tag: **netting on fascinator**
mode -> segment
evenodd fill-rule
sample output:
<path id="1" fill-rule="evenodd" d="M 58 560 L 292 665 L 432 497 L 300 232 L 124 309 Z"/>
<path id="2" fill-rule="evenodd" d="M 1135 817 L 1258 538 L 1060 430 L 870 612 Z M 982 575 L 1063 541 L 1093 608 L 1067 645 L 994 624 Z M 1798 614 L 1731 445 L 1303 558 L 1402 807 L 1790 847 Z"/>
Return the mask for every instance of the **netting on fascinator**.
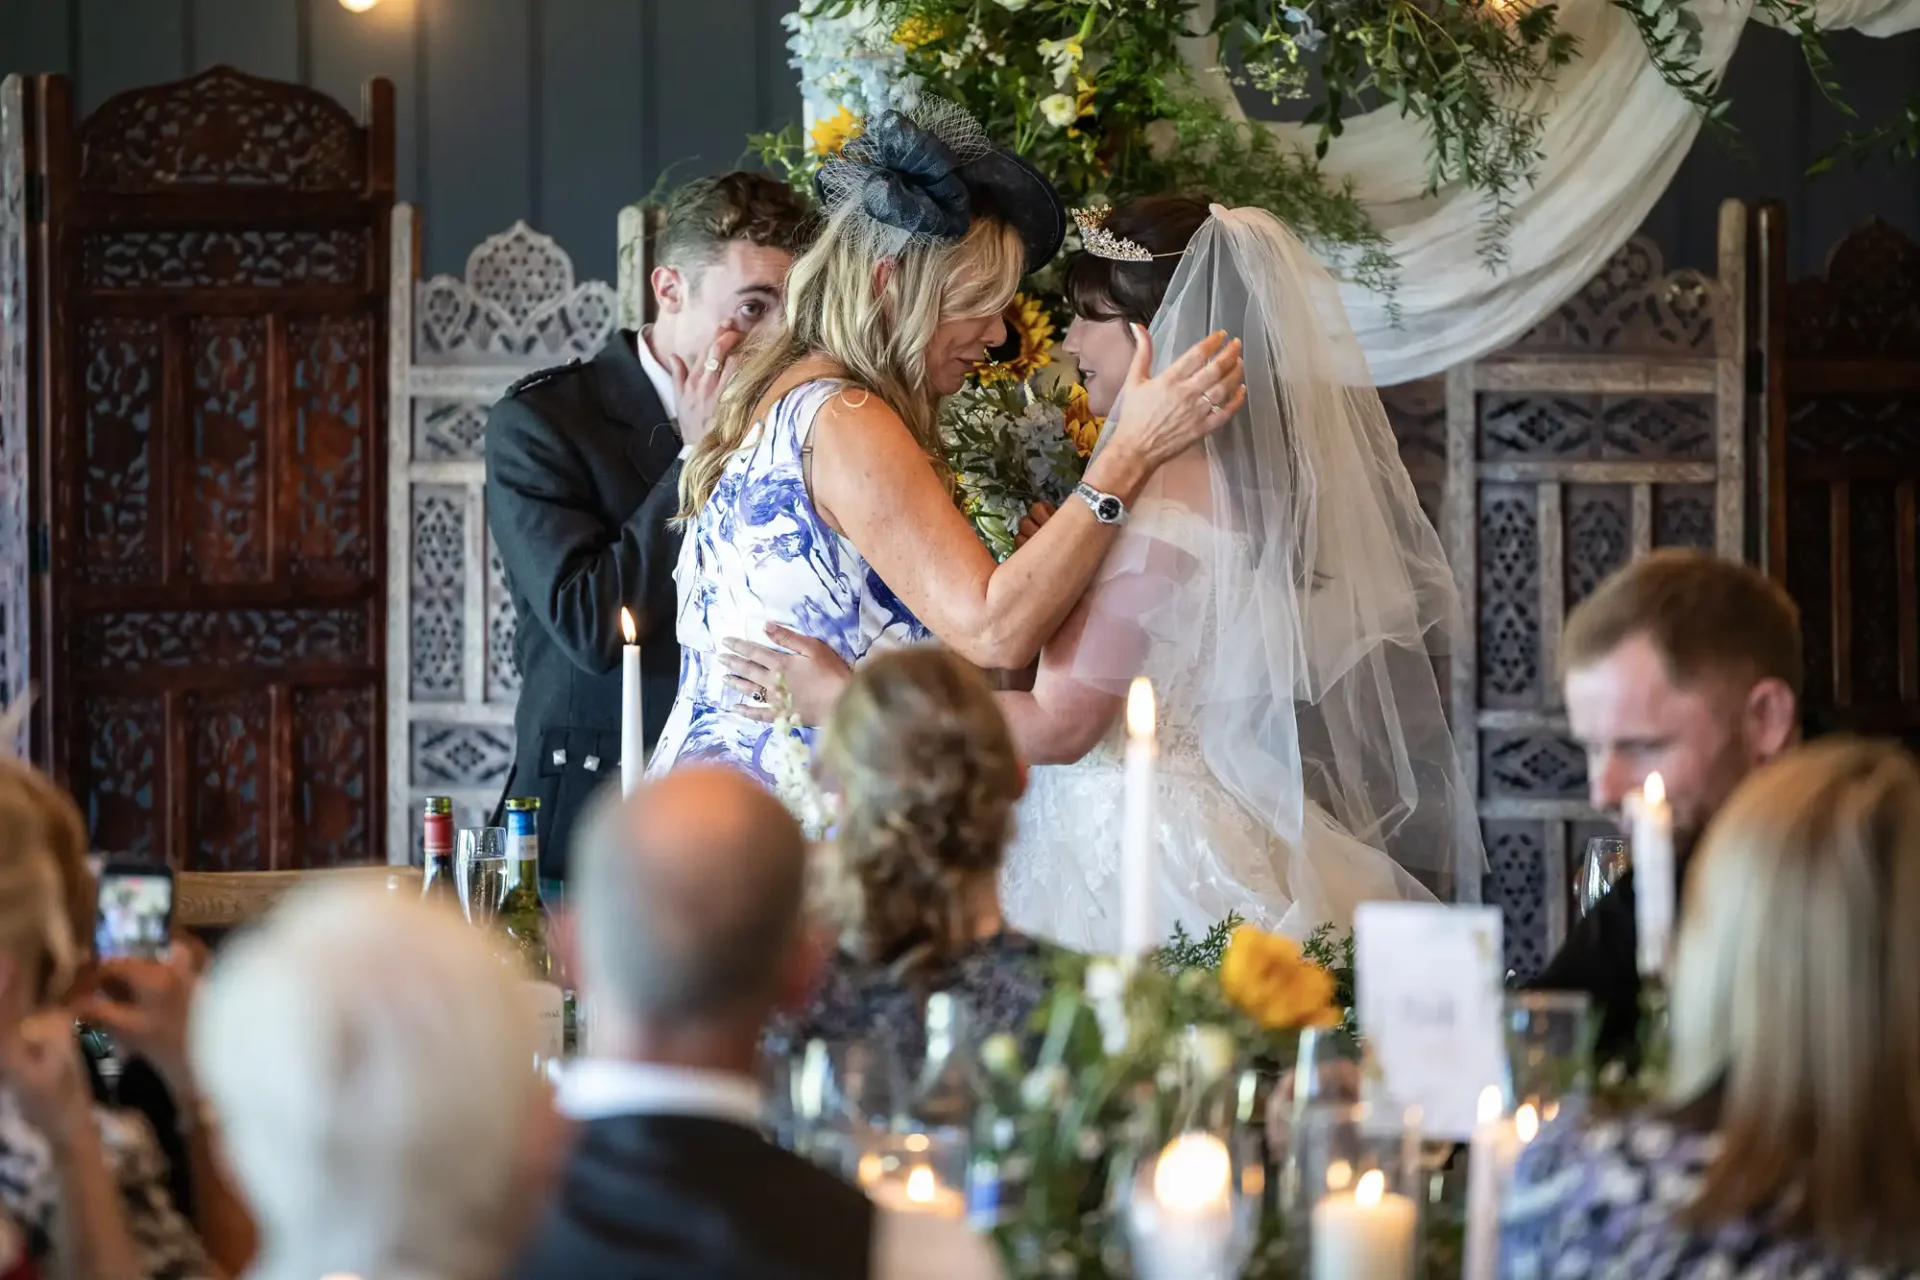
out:
<path id="1" fill-rule="evenodd" d="M 822 167 L 815 178 L 816 191 L 829 219 L 852 207 L 858 211 L 852 217 L 868 256 L 876 259 L 898 253 L 909 245 L 953 241 L 965 235 L 974 216 L 974 197 L 961 170 L 994 150 L 984 130 L 967 110 L 944 100 L 923 96 L 909 109 L 884 111 Z"/>

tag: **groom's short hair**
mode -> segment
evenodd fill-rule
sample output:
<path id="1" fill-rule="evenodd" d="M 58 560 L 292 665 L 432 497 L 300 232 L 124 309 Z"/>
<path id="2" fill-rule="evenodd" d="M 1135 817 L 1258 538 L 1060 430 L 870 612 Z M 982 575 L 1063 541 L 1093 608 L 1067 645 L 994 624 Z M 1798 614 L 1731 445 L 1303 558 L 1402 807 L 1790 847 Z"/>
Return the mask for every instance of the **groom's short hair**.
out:
<path id="1" fill-rule="evenodd" d="M 652 253 L 654 264 L 688 272 L 709 265 L 729 242 L 740 240 L 797 254 L 806 248 L 814 219 L 806 201 L 791 187 L 765 174 L 735 171 L 695 179 L 683 185 L 662 205 Z"/>

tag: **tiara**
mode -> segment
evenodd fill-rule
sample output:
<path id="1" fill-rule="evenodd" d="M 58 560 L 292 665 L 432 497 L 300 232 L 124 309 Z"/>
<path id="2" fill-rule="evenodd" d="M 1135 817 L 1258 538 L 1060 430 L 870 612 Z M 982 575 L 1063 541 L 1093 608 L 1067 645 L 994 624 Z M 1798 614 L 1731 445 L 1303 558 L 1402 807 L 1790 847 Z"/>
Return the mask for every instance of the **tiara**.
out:
<path id="1" fill-rule="evenodd" d="M 1112 211 L 1108 205 L 1073 210 L 1072 215 L 1080 230 L 1084 250 L 1095 257 L 1124 262 L 1149 262 L 1158 258 L 1179 257 L 1184 253 L 1184 249 L 1166 253 L 1154 254 L 1132 239 L 1117 235 L 1106 229 L 1105 224 Z"/>

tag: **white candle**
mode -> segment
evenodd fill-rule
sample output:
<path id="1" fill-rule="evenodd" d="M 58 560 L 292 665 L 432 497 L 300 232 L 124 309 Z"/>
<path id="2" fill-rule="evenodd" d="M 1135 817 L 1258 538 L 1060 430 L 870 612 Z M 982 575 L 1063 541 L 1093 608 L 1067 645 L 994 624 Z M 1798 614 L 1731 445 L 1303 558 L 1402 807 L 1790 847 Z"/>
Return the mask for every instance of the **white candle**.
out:
<path id="1" fill-rule="evenodd" d="M 1377 1169 L 1364 1173 L 1352 1193 L 1338 1192 L 1322 1198 L 1313 1208 L 1311 1226 L 1311 1280 L 1411 1280 L 1414 1270 L 1417 1209 L 1410 1197 L 1385 1191 L 1385 1176 Z"/>
<path id="2" fill-rule="evenodd" d="M 956 1190 L 942 1184 L 930 1166 L 916 1163 L 910 1167 L 904 1179 L 884 1179 L 874 1182 L 868 1189 L 869 1198 L 881 1207 L 899 1212 L 927 1214 L 950 1218 L 962 1218 L 965 1213 L 965 1198 Z"/>
<path id="3" fill-rule="evenodd" d="M 1155 1161 L 1150 1194 L 1134 1204 L 1132 1225 L 1134 1274 L 1142 1280 L 1207 1280 L 1228 1275 L 1233 1245 L 1232 1165 L 1225 1143 L 1210 1133 L 1186 1133 L 1172 1140 Z"/>
<path id="4" fill-rule="evenodd" d="M 621 782 L 623 795 L 630 795 L 640 783 L 645 768 L 640 660 L 640 648 L 636 641 L 636 625 L 629 609 L 622 607 L 621 622 L 624 639 L 622 658 L 621 745 Z"/>
<path id="5" fill-rule="evenodd" d="M 1538 1132 L 1537 1112 L 1531 1104 L 1522 1105 L 1511 1120 L 1501 1115 L 1503 1101 L 1499 1087 L 1490 1085 L 1481 1093 L 1477 1114 L 1478 1122 L 1469 1143 L 1467 1226 L 1463 1280 L 1492 1280 L 1497 1271 L 1500 1206 L 1521 1148 Z"/>
<path id="6" fill-rule="evenodd" d="M 1644 976 L 1665 977 L 1675 916 L 1677 881 L 1674 858 L 1671 806 L 1666 799 L 1663 778 L 1656 772 L 1648 776 L 1640 793 L 1631 802 L 1632 831 L 1631 836 L 1639 972 Z"/>
<path id="7" fill-rule="evenodd" d="M 1125 775 L 1120 887 L 1121 919 L 1120 957 L 1129 962 L 1158 946 L 1161 940 L 1157 934 L 1153 906 L 1154 863 L 1156 850 L 1154 801 L 1156 744 L 1154 697 L 1150 681 L 1141 676 L 1132 682 L 1127 701 L 1128 740 L 1125 755 Z"/>

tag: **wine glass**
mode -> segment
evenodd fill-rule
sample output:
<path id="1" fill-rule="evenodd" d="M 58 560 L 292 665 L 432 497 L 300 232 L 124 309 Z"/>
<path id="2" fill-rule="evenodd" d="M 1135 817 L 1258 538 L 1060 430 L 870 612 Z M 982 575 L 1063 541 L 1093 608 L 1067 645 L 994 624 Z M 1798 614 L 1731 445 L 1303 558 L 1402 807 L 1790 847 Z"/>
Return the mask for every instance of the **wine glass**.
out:
<path id="1" fill-rule="evenodd" d="M 792 1101 L 792 1130 L 798 1147 L 816 1163 L 854 1179 L 859 1173 L 861 1157 L 873 1153 L 880 1135 L 888 1130 L 908 1097 L 897 1056 L 883 1045 L 857 1040 L 832 1042 L 817 1040 L 808 1042 L 789 1076 Z"/>
<path id="2" fill-rule="evenodd" d="M 1593 910 L 1631 866 L 1630 843 L 1624 838 L 1598 836 L 1588 839 L 1579 878 L 1577 904 L 1578 915 L 1583 918 Z"/>
<path id="3" fill-rule="evenodd" d="M 493 922 L 505 894 L 507 874 L 506 831 L 500 827 L 472 827 L 458 830 L 454 865 L 455 883 L 466 919 L 476 926 L 488 926 Z"/>
<path id="4" fill-rule="evenodd" d="M 1564 1105 L 1579 1108 L 1585 1105 L 1590 1089 L 1592 1047 L 1590 1001 L 1587 993 L 1534 991 L 1512 993 L 1506 998 L 1505 1031 L 1511 1103 L 1535 1105 L 1542 1121 L 1552 1121 Z"/>

